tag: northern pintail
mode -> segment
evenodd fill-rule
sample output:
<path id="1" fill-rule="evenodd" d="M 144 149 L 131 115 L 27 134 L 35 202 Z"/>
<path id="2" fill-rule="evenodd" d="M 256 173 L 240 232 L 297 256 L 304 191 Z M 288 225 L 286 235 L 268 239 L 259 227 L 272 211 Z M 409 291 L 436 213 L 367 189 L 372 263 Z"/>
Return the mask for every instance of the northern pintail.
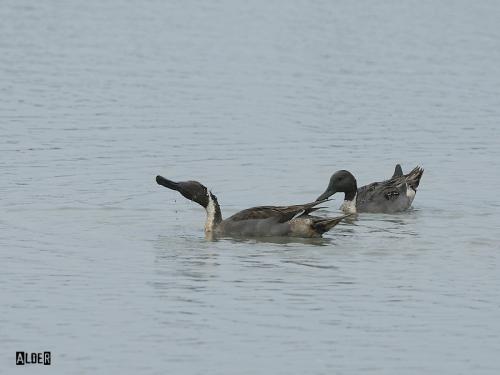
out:
<path id="1" fill-rule="evenodd" d="M 299 205 L 285 206 L 263 206 L 250 208 L 239 212 L 224 220 L 222 218 L 221 210 L 216 196 L 203 185 L 196 181 L 175 182 L 158 175 L 155 180 L 158 184 L 178 192 L 186 198 L 201 205 L 206 211 L 205 233 L 210 236 L 266 237 L 275 236 L 301 237 L 308 238 L 320 237 L 349 215 L 332 218 L 324 218 L 308 215 L 321 207 L 316 206 L 328 200 L 327 199 Z"/>
<path id="2" fill-rule="evenodd" d="M 316 199 L 320 202 L 338 192 L 345 192 L 344 201 L 340 208 L 347 213 L 365 212 L 378 213 L 392 213 L 406 210 L 411 206 L 424 170 L 418 166 L 407 174 L 403 174 L 401 166 L 397 164 L 393 175 L 391 179 L 380 182 L 376 182 L 363 186 L 358 189 L 355 177 L 348 170 L 341 170 L 334 173 L 325 192 Z"/>

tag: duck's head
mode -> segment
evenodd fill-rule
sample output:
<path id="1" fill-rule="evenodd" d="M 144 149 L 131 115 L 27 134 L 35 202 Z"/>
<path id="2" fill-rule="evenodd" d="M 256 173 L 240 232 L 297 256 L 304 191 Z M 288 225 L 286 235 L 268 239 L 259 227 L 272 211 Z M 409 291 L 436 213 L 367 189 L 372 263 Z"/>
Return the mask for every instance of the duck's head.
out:
<path id="1" fill-rule="evenodd" d="M 209 192 L 207 188 L 199 182 L 195 181 L 175 182 L 158 175 L 156 178 L 156 182 L 160 185 L 179 192 L 186 198 L 190 200 L 199 204 L 206 209 L 209 203 Z"/>
<path id="2" fill-rule="evenodd" d="M 357 190 L 357 183 L 355 178 L 349 171 L 345 170 L 341 170 L 336 172 L 331 176 L 328 187 L 323 194 L 322 194 L 316 199 L 317 201 L 325 199 L 338 192 L 345 192 L 345 200 L 351 200 L 355 197 Z"/>

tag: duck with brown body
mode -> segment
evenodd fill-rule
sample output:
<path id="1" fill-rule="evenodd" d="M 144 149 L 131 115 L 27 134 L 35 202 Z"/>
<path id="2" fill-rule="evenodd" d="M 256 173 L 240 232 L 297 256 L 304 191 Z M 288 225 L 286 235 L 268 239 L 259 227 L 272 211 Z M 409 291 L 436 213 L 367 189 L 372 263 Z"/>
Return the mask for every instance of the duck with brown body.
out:
<path id="1" fill-rule="evenodd" d="M 323 218 L 309 215 L 310 213 L 320 208 L 318 205 L 328 200 L 326 199 L 300 205 L 284 206 L 262 206 L 250 208 L 239 212 L 224 220 L 222 218 L 221 210 L 216 196 L 203 185 L 196 181 L 175 182 L 158 175 L 155 180 L 158 184 L 178 192 L 186 198 L 201 205 L 206 211 L 205 231 L 208 235 L 220 237 L 228 236 L 243 237 L 296 237 L 311 238 L 320 237 L 349 215 L 332 218 Z"/>
<path id="2" fill-rule="evenodd" d="M 340 209 L 347 213 L 367 212 L 376 213 L 392 213 L 404 211 L 411 206 L 424 171 L 421 167 L 417 166 L 407 174 L 403 174 L 401 166 L 397 164 L 393 175 L 391 179 L 380 182 L 376 182 L 357 188 L 357 182 L 354 176 L 348 170 L 341 170 L 334 173 L 325 192 L 318 197 L 316 201 L 323 201 L 339 191 L 344 193 L 344 201 Z"/>

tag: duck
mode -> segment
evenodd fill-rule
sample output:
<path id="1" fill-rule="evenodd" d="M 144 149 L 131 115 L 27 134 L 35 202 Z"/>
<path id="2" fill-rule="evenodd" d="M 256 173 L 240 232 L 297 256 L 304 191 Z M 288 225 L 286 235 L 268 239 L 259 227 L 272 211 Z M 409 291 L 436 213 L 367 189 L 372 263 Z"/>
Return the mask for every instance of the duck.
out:
<path id="1" fill-rule="evenodd" d="M 353 214 L 361 212 L 378 213 L 393 213 L 405 211 L 410 208 L 415 197 L 424 169 L 419 166 L 417 166 L 407 174 L 404 174 L 401 165 L 397 164 L 391 178 L 387 180 L 379 182 L 375 182 L 358 188 L 356 179 L 353 174 L 346 170 L 340 170 L 334 173 L 331 177 L 327 188 L 324 193 L 317 198 L 317 201 L 323 201 L 338 192 L 344 192 L 344 201 L 340 208 L 345 213 L 349 213 Z"/>
<path id="2" fill-rule="evenodd" d="M 262 206 L 250 208 L 240 211 L 226 219 L 222 218 L 221 209 L 216 196 L 202 184 L 197 181 L 191 181 L 175 182 L 159 175 L 155 177 L 157 184 L 178 192 L 187 199 L 200 205 L 206 210 L 205 233 L 209 238 L 230 236 L 239 237 L 289 237 L 316 238 L 320 237 L 350 215 L 345 215 L 332 218 L 325 218 L 309 215 L 310 213 L 319 209 L 318 205 L 327 201 L 326 199 L 304 204 L 285 206 Z"/>

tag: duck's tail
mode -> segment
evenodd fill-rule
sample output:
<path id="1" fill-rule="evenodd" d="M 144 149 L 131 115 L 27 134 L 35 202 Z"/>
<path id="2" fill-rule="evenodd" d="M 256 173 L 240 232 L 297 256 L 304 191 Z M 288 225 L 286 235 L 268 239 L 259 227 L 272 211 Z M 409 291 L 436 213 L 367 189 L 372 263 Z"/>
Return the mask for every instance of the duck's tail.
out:
<path id="1" fill-rule="evenodd" d="M 393 179 L 397 177 L 403 176 L 403 173 L 402 168 L 400 164 L 397 164 L 395 167 L 395 169 L 392 177 L 390 178 Z"/>
<path id="2" fill-rule="evenodd" d="M 424 170 L 424 169 L 419 166 L 417 166 L 410 172 L 406 175 L 406 180 L 409 185 L 416 191 L 419 185 L 421 177 L 422 177 Z"/>
<path id="3" fill-rule="evenodd" d="M 348 214 L 339 217 L 331 218 L 318 218 L 314 220 L 312 225 L 314 230 L 318 233 L 321 234 L 325 233 L 331 229 L 347 217 L 352 215 L 353 214 Z"/>

